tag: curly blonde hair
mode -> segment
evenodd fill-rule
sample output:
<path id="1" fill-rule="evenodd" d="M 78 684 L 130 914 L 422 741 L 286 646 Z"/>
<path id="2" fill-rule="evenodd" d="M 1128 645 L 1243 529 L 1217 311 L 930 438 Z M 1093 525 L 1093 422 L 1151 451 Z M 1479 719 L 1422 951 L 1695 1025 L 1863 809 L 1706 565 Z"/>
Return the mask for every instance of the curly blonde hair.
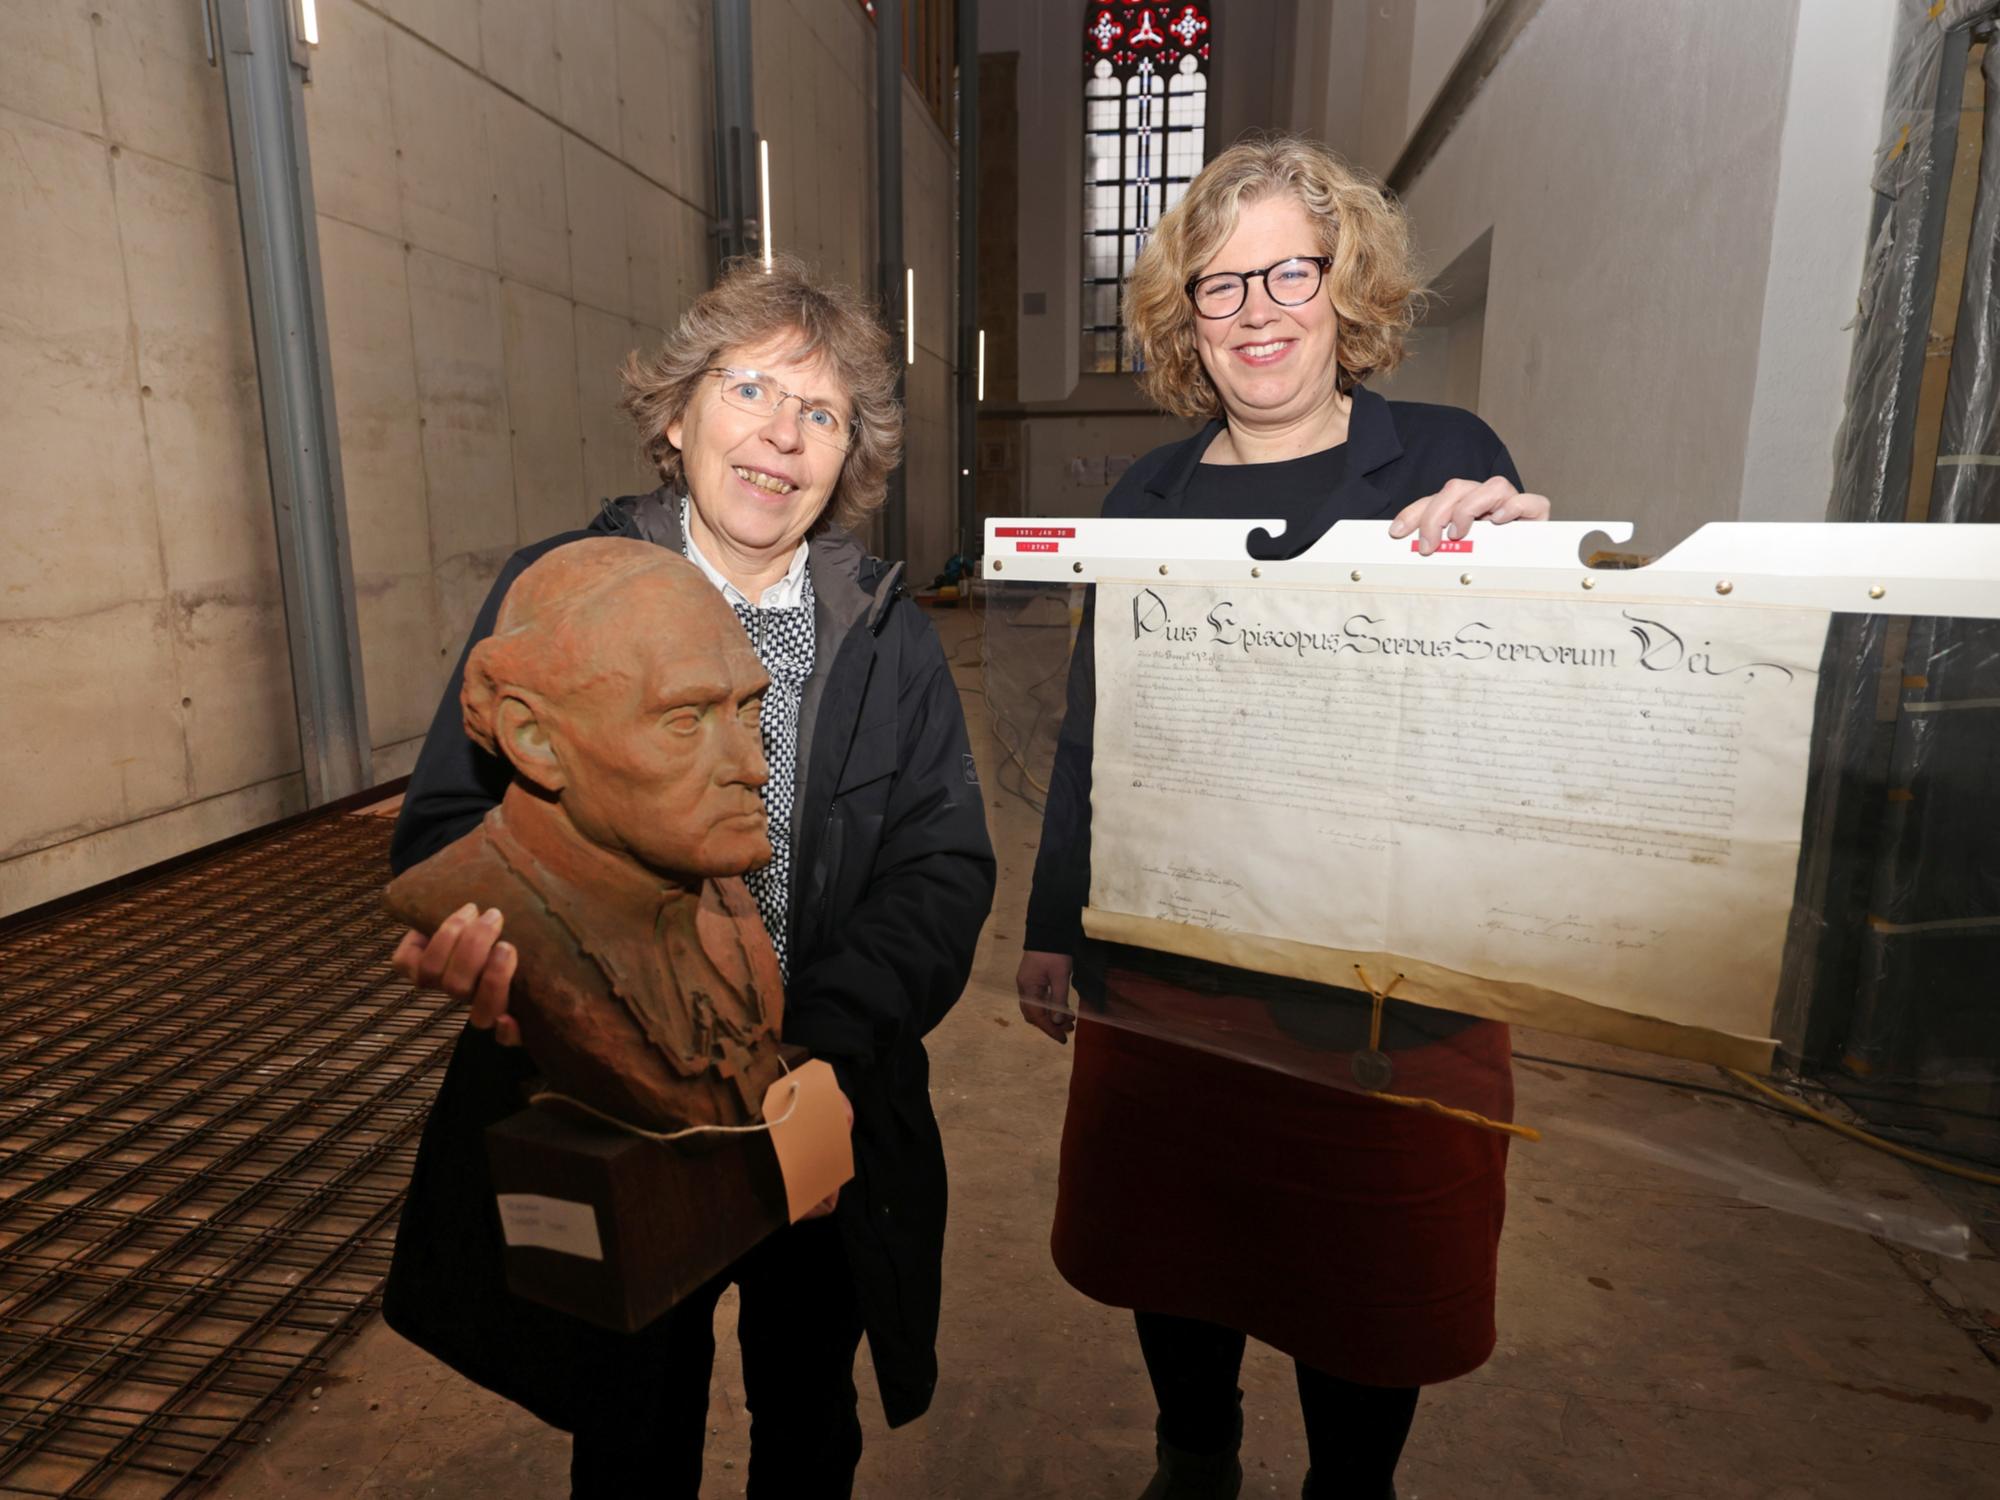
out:
<path id="1" fill-rule="evenodd" d="M 682 454 L 666 437 L 667 428 L 686 413 L 705 375 L 728 350 L 759 345 L 789 333 L 799 340 L 787 355 L 795 360 L 824 359 L 852 406 L 856 429 L 830 500 L 815 529 L 829 523 L 852 529 L 883 503 L 889 477 L 901 455 L 904 413 L 895 396 L 897 370 L 890 336 L 869 301 L 845 285 L 819 282 L 801 260 L 780 254 L 767 271 L 756 257 L 730 261 L 713 287 L 695 300 L 656 353 L 647 358 L 635 351 L 622 366 L 623 406 L 640 430 L 643 451 L 669 488 L 684 488 Z"/>
<path id="2" fill-rule="evenodd" d="M 1405 335 L 1414 322 L 1422 285 L 1412 258 L 1406 216 L 1380 183 L 1317 142 L 1293 135 L 1251 137 L 1223 151 L 1198 174 L 1179 203 L 1162 216 L 1136 263 L 1124 296 L 1127 322 L 1143 353 L 1142 387 L 1160 408 L 1185 418 L 1220 416 L 1221 401 L 1197 353 L 1195 314 L 1185 286 L 1234 233 L 1242 206 L 1282 194 L 1295 198 L 1314 222 L 1321 252 L 1333 258 L 1326 286 L 1340 320 L 1337 380 L 1343 393 L 1374 374 L 1391 372 L 1403 357 Z"/>

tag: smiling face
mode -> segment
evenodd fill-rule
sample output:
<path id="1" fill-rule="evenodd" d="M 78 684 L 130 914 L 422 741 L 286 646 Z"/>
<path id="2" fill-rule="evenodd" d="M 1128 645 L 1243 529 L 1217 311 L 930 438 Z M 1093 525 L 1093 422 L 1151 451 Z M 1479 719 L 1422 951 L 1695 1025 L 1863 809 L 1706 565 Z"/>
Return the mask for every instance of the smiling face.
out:
<path id="1" fill-rule="evenodd" d="M 763 694 L 770 681 L 727 604 L 690 568 L 686 578 L 650 576 L 605 593 L 576 623 L 567 649 L 594 665 L 618 663 L 552 704 L 546 733 L 561 771 L 560 800 L 573 825 L 591 842 L 626 853 L 658 873 L 684 878 L 738 875 L 769 862 L 771 851 L 760 788 L 769 779 L 758 726 Z"/>
<path id="2" fill-rule="evenodd" d="M 1262 278 L 1249 282 L 1243 306 L 1230 318 L 1195 318 L 1196 350 L 1232 422 L 1268 426 L 1298 422 L 1338 400 L 1338 316 L 1332 303 L 1330 276 L 1310 301 L 1290 308 L 1273 301 Z M 1242 205 L 1234 233 L 1198 270 L 1199 275 L 1260 270 L 1291 258 L 1325 254 L 1313 220 L 1299 201 L 1287 193 Z"/>
<path id="3" fill-rule="evenodd" d="M 798 400 L 785 400 L 768 416 L 727 403 L 721 393 L 726 376 L 705 376 L 683 415 L 666 426 L 666 439 L 681 451 L 691 506 L 691 529 L 702 554 L 741 588 L 738 572 L 753 577 L 775 566 L 779 573 L 830 501 L 846 455 L 841 446 L 809 431 Z M 760 344 L 728 348 L 714 360 L 715 366 L 761 374 L 765 388 L 794 392 L 833 414 L 844 434 L 854 407 L 827 361 L 794 359 L 788 352 L 799 340 L 789 331 Z"/>

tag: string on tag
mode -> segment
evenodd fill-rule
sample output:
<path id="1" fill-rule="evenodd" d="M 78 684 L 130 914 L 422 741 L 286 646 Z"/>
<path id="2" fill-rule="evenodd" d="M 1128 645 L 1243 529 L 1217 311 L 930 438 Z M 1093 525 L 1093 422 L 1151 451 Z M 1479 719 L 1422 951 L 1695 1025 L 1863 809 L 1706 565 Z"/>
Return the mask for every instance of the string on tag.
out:
<path id="1" fill-rule="evenodd" d="M 1533 1127 L 1495 1120 L 1472 1111 L 1446 1105 L 1439 1101 L 1426 1098 L 1391 1094 L 1370 1089 L 1365 1091 L 1366 1097 L 1399 1106 L 1419 1109 L 1481 1128 L 1533 1142 L 1542 1140 L 1541 1133 Z M 1371 998 L 1368 1049 L 1379 1052 L 1383 1015 L 1388 998 L 1406 976 L 1399 972 L 1385 987 L 1378 988 L 1360 965 L 1356 963 L 1354 970 L 1362 986 Z"/>
<path id="2" fill-rule="evenodd" d="M 670 1132 L 657 1132 L 626 1122 L 572 1097 L 553 1090 L 538 1091 L 529 1096 L 529 1105 L 539 1105 L 547 1101 L 560 1103 L 592 1117 L 625 1133 L 655 1142 L 668 1143 L 701 1135 L 743 1135 L 767 1132 L 789 1120 L 799 1101 L 800 1085 L 793 1081 L 785 1110 L 776 1118 L 742 1126 L 697 1125 Z M 785 1075 L 792 1072 L 781 1056 L 778 1061 Z"/>

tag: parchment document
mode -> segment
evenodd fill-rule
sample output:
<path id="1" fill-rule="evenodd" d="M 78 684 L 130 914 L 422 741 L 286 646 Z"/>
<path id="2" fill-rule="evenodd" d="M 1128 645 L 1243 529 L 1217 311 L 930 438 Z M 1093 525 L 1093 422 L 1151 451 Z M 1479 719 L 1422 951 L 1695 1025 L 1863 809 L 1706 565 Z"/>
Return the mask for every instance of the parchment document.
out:
<path id="1" fill-rule="evenodd" d="M 1681 1056 L 1763 1068 L 1793 892 L 1818 670 L 1829 618 L 1825 611 L 1287 587 L 1101 583 L 1098 588 L 1091 935 L 1351 988 L 1360 962 L 1379 983 L 1402 971 L 1402 997 Z"/>

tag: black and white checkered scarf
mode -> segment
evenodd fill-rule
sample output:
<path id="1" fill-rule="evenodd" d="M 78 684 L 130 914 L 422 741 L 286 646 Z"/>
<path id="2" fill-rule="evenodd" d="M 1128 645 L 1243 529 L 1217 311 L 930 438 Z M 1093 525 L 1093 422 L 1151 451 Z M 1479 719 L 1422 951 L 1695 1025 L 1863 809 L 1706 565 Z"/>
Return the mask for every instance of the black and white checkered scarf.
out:
<path id="1" fill-rule="evenodd" d="M 815 595 L 809 561 L 803 574 L 801 601 L 794 606 L 766 608 L 730 601 L 771 681 L 761 709 L 761 736 L 770 778 L 762 789 L 773 856 L 769 864 L 744 876 L 777 955 L 781 971 L 788 979 L 787 925 L 792 854 L 792 815 L 796 788 L 799 718 L 804 686 L 813 668 L 816 648 Z M 688 553 L 688 503 L 682 501 L 683 553 Z"/>

